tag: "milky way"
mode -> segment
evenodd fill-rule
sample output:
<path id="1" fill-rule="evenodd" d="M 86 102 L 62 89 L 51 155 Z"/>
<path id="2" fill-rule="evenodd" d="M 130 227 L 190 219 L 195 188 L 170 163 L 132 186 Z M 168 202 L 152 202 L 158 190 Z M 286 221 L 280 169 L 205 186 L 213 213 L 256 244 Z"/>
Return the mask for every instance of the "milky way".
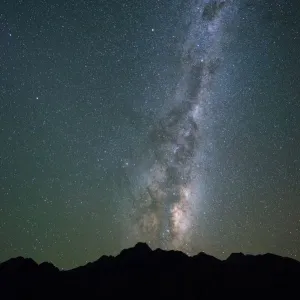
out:
<path id="1" fill-rule="evenodd" d="M 203 183 L 203 169 L 205 165 L 205 150 L 207 142 L 204 128 L 208 126 L 203 121 L 203 115 L 211 100 L 211 86 L 214 77 L 222 61 L 222 44 L 225 40 L 223 26 L 229 20 L 234 9 L 234 5 L 229 1 L 198 1 L 192 8 L 190 12 L 186 37 L 181 49 L 182 78 L 178 84 L 167 112 L 152 128 L 149 135 L 151 147 L 149 155 L 153 158 L 150 164 L 139 168 L 138 179 L 132 180 L 133 190 L 135 190 L 135 203 L 131 227 L 133 235 L 130 239 L 147 241 L 152 247 L 160 247 L 166 249 L 179 249 L 191 253 L 191 240 L 194 233 L 199 232 L 197 224 L 197 217 L 201 208 L 203 197 L 202 189 Z"/>

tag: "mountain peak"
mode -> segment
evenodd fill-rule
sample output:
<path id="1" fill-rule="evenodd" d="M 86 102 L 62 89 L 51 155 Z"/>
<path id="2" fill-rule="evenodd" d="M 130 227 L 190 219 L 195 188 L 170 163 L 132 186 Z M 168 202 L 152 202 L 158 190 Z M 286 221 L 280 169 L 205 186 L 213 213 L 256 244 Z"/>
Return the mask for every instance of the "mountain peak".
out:
<path id="1" fill-rule="evenodd" d="M 0 264 L 0 270 L 11 271 L 9 272 L 24 271 L 31 270 L 38 267 L 38 265 L 34 260 L 30 258 L 25 258 L 20 256 L 18 257 L 12 258 L 7 261 Z"/>
<path id="2" fill-rule="evenodd" d="M 152 250 L 147 243 L 139 242 L 132 248 L 130 249 L 135 249 L 142 252 L 151 252 Z"/>
<path id="3" fill-rule="evenodd" d="M 245 257 L 245 254 L 244 254 L 240 252 L 238 253 L 231 253 L 229 257 L 228 257 L 226 261 L 234 262 L 238 262 Z"/>
<path id="4" fill-rule="evenodd" d="M 125 259 L 125 261 L 132 261 L 130 262 L 144 260 L 152 251 L 150 247 L 145 243 L 139 242 L 134 247 L 122 250 L 121 253 L 115 258 L 121 259 Z"/>

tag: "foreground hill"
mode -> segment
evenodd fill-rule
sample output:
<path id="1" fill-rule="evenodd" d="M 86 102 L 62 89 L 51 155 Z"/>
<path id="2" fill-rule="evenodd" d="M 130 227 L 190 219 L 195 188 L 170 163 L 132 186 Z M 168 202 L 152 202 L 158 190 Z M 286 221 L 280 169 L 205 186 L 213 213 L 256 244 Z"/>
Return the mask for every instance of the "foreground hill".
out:
<path id="1" fill-rule="evenodd" d="M 92 263 L 67 271 L 61 271 L 50 263 L 43 263 L 39 265 L 32 260 L 20 257 L 8 260 L 0 265 L 0 299 L 90 299 L 125 298 L 146 299 L 150 298 L 177 299 L 203 299 L 214 296 L 227 296 L 238 295 L 242 297 L 251 295 L 260 296 L 263 289 L 267 297 L 291 294 L 299 295 L 300 271 L 300 263 L 292 259 L 269 254 L 255 256 L 239 253 L 230 255 L 227 260 L 222 261 L 203 253 L 190 257 L 181 252 L 174 251 L 152 250 L 146 244 L 138 243 L 135 247 L 123 250 L 117 257 L 105 256 Z"/>

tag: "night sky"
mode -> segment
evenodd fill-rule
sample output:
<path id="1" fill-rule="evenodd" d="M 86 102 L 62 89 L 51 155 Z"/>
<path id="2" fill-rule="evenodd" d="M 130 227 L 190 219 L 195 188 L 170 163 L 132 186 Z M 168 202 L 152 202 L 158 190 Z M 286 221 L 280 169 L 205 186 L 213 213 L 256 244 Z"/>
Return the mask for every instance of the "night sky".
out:
<path id="1" fill-rule="evenodd" d="M 104 254 L 116 254 L 140 241 L 146 242 L 153 248 L 181 250 L 191 255 L 203 251 L 224 260 L 231 252 L 260 253 L 268 252 L 300 259 L 300 25 L 300 4 L 295 1 L 174 0 L 170 1 L 110 0 L 87 1 L 77 0 L 1 0 L 0 8 L 0 261 L 21 255 L 32 258 L 38 262 L 49 261 L 61 268 L 71 268 L 97 259 Z"/>

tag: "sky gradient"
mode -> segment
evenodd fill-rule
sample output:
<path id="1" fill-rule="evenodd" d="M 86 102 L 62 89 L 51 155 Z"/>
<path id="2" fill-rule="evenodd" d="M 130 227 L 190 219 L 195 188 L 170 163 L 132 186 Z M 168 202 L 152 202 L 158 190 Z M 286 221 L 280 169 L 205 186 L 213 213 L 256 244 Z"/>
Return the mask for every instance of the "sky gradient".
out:
<path id="1" fill-rule="evenodd" d="M 139 241 L 146 241 L 152 248 L 177 249 L 192 255 L 201 251 L 225 259 L 231 252 L 262 253 L 269 252 L 300 259 L 300 108 L 299 63 L 300 33 L 298 21 L 300 8 L 296 1 L 180 1 L 79 1 L 5 1 L 0 2 L 0 247 L 0 261 L 20 255 L 31 257 L 39 262 L 50 261 L 59 267 L 70 268 L 95 260 L 104 254 L 115 254 Z"/>

